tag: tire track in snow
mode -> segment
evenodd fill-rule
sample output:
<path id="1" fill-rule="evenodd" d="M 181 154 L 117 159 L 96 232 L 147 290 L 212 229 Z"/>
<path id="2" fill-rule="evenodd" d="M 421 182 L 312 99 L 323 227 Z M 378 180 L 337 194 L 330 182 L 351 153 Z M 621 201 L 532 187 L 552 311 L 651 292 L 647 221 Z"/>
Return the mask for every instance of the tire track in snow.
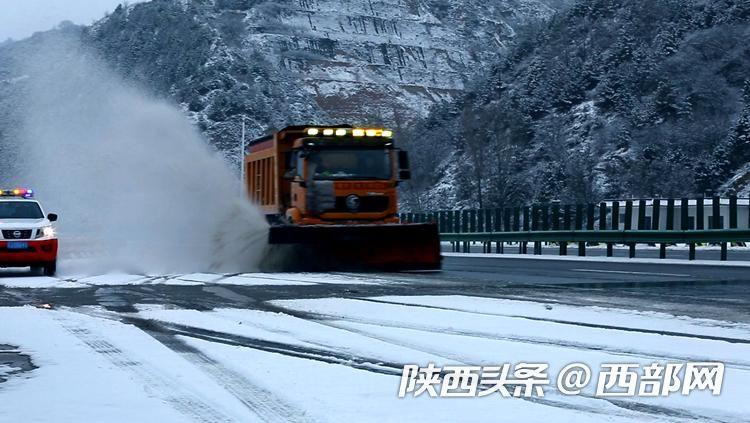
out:
<path id="1" fill-rule="evenodd" d="M 267 341 L 199 328 L 140 318 L 109 312 L 97 312 L 90 309 L 88 314 L 141 326 L 145 325 L 147 331 L 153 331 L 156 336 L 166 336 L 165 341 L 177 349 L 183 348 L 169 339 L 176 340 L 191 349 L 184 353 L 193 354 L 196 350 L 178 339 L 180 335 L 208 341 L 278 353 L 294 357 L 321 361 L 333 364 L 345 365 L 358 369 L 400 376 L 403 368 L 403 364 L 391 363 L 392 371 L 386 372 L 375 370 L 366 366 L 362 368 L 363 363 L 343 362 L 332 357 L 338 353 L 332 351 L 320 350 Z M 693 415 L 675 409 L 650 407 L 642 404 L 617 404 L 607 401 L 622 410 L 607 409 L 591 404 L 576 404 L 549 397 L 523 399 L 545 406 L 605 416 L 616 416 L 642 422 L 644 416 L 653 421 L 671 422 L 696 421 L 706 421 L 706 417 Z M 333 322 L 315 318 L 308 314 L 306 320 L 319 324 L 330 326 L 336 329 L 356 333 L 394 345 L 410 348 L 434 355 L 447 356 L 444 352 L 429 351 L 421 347 L 362 331 L 337 325 Z M 212 359 L 198 350 L 199 355 L 193 358 L 198 361 L 202 361 L 206 358 L 210 361 L 201 365 L 211 367 Z M 230 391 L 243 392 L 243 382 L 238 386 L 226 388 Z M 226 377 L 224 370 L 219 369 L 217 373 L 207 371 L 219 378 Z M 465 358 L 457 357 L 447 357 L 461 363 L 465 363 Z M 592 397 L 587 399 L 597 402 L 606 400 Z M 285 420 L 268 420 L 264 421 L 283 421 Z M 305 314 L 298 312 L 291 314 Z"/>
<path id="2" fill-rule="evenodd" d="M 581 394 L 579 395 L 595 402 L 605 401 L 623 410 L 615 411 L 591 405 L 575 404 L 547 397 L 519 398 L 527 401 L 537 403 L 545 406 L 594 414 L 610 416 L 614 415 L 625 418 L 631 418 L 641 422 L 643 415 L 647 415 L 653 422 L 654 417 L 665 422 L 684 422 L 689 420 L 700 422 L 711 420 L 720 423 L 732 423 L 728 421 L 717 420 L 713 417 L 703 416 L 668 407 L 653 406 L 637 402 L 619 401 L 606 398 L 600 398 L 589 395 Z M 449 353 L 432 349 L 413 343 L 406 342 L 341 325 L 329 320 L 319 320 L 313 317 L 305 320 L 329 327 L 363 336 L 393 345 L 406 348 L 441 357 L 454 361 L 459 364 L 468 365 L 475 365 L 484 363 L 469 363 L 466 358 Z M 513 389 L 515 385 L 508 385 L 508 389 Z M 497 365 L 493 362 L 485 364 Z M 295 312 L 302 315 L 305 313 Z M 279 311 L 284 309 L 279 307 Z M 441 378 L 445 375 L 441 373 Z"/>
<path id="3" fill-rule="evenodd" d="M 639 328 L 572 321 L 529 316 L 482 312 L 450 307 L 428 305 L 420 304 L 406 303 L 368 298 L 356 298 L 357 300 L 375 303 L 414 307 L 438 310 L 451 311 L 491 316 L 544 322 L 599 329 L 611 330 L 680 337 L 714 341 L 722 341 L 730 343 L 746 344 L 750 344 L 750 339 L 744 338 L 717 336 L 663 330 Z"/>
<path id="4" fill-rule="evenodd" d="M 224 366 L 197 348 L 187 344 L 176 336 L 161 328 L 157 322 L 137 320 L 134 325 L 171 350 L 179 354 L 206 373 L 239 400 L 263 421 L 271 423 L 296 422 L 301 423 L 314 422 L 313 418 L 307 416 L 305 411 L 287 402 L 272 392 L 254 383 L 246 377 Z M 133 319 L 125 319 L 127 323 Z"/>
<path id="5" fill-rule="evenodd" d="M 350 322 L 375 326 L 414 330 L 431 333 L 465 336 L 492 340 L 523 343 L 534 345 L 545 345 L 563 348 L 580 350 L 602 352 L 614 355 L 651 359 L 663 361 L 694 361 L 703 362 L 716 360 L 706 357 L 686 356 L 625 348 L 620 348 L 599 344 L 593 344 L 517 335 L 501 335 L 485 332 L 456 330 L 450 328 L 375 319 L 371 319 L 341 315 L 307 312 L 291 309 L 276 305 L 269 305 L 268 310 L 273 310 L 309 320 Z M 726 366 L 750 372 L 750 362 L 740 361 L 724 361 Z"/>
<path id="6" fill-rule="evenodd" d="M 153 392 L 180 413 L 195 421 L 208 423 L 223 422 L 235 422 L 234 418 L 217 409 L 196 395 L 187 391 L 184 386 L 171 380 L 149 364 L 132 359 L 123 351 L 99 335 L 86 328 L 72 325 L 70 321 L 66 320 L 57 312 L 55 318 L 65 330 L 75 336 L 95 352 L 104 357 L 118 368 L 122 369 L 132 374 L 145 385 L 147 389 Z"/>
<path id="7" fill-rule="evenodd" d="M 588 395 L 583 395 L 589 398 L 597 399 L 606 401 L 619 408 L 654 415 L 664 415 L 675 418 L 679 422 L 683 422 L 689 420 L 700 422 L 729 423 L 750 422 L 747 418 L 738 420 L 736 417 L 719 418 L 715 416 L 706 416 L 678 409 L 628 400 L 620 400 L 612 398 L 599 398 Z"/>
<path id="8" fill-rule="evenodd" d="M 177 337 L 185 336 L 212 342 L 217 342 L 234 346 L 248 346 L 241 343 L 234 343 L 208 336 L 199 336 L 192 334 L 189 326 L 182 327 L 183 331 L 174 330 L 157 321 L 130 316 L 124 316 L 118 313 L 109 311 L 83 310 L 70 309 L 70 311 L 92 317 L 116 321 L 120 323 L 133 325 L 163 345 L 184 358 L 209 376 L 247 407 L 260 421 L 272 423 L 293 422 L 303 423 L 314 422 L 312 418 L 306 415 L 305 411 L 291 404 L 269 391 L 253 383 L 244 376 L 224 366 L 198 349 L 189 345 Z M 93 347 L 97 352 L 107 354 L 116 348 L 100 344 L 102 340 L 95 340 Z M 65 328 L 80 337 L 81 329 L 75 328 Z M 128 361 L 119 364 L 130 365 Z M 224 420 L 205 420 L 209 421 L 226 421 Z"/>
<path id="9" fill-rule="evenodd" d="M 389 375 L 402 375 L 403 364 L 386 362 L 382 360 L 357 355 L 340 353 L 334 350 L 313 348 L 256 338 L 242 336 L 223 332 L 219 332 L 201 328 L 164 322 L 158 323 L 172 335 L 180 335 L 206 341 L 220 343 L 233 346 L 239 346 L 293 357 L 313 360 L 331 364 L 338 364 L 360 370 Z"/>
<path id="10" fill-rule="evenodd" d="M 266 352 L 275 353 L 292 357 L 314 360 L 330 364 L 339 364 L 359 370 L 388 375 L 401 375 L 404 364 L 386 361 L 364 356 L 338 352 L 332 349 L 316 348 L 267 340 L 207 329 L 155 319 L 142 318 L 134 315 L 88 309 L 67 309 L 69 311 L 137 326 L 144 325 L 152 330 L 162 332 L 174 336 L 183 336 L 233 346 L 250 348 Z"/>
<path id="11" fill-rule="evenodd" d="M 623 409 L 623 411 L 607 410 L 591 405 L 574 404 L 545 397 L 540 397 L 525 398 L 520 399 L 536 403 L 545 406 L 593 414 L 610 416 L 614 415 L 625 418 L 630 418 L 640 421 L 643 414 L 648 414 L 650 418 L 657 417 L 666 422 L 684 422 L 686 418 L 698 421 L 705 421 L 704 417 L 693 417 L 679 411 L 670 409 L 652 410 L 630 408 L 612 404 Z M 416 344 L 405 342 L 336 324 L 331 321 L 312 319 L 305 320 L 307 321 L 343 331 L 352 333 L 400 347 L 407 348 L 447 359 L 459 364 L 468 365 L 475 365 L 478 363 L 469 363 L 465 358 L 448 353 L 427 348 Z M 589 396 L 589 400 L 600 401 L 601 399 Z M 510 390 L 514 389 L 515 385 L 507 385 Z M 444 372 L 441 372 L 440 378 L 445 376 Z M 485 363 L 494 365 L 497 363 Z"/>
<path id="12" fill-rule="evenodd" d="M 368 366 L 362 367 L 362 363 L 347 362 L 331 359 L 339 353 L 326 350 L 319 350 L 317 355 L 304 354 L 304 351 L 311 352 L 317 350 L 308 348 L 245 337 L 228 333 L 219 332 L 159 321 L 138 319 L 142 324 L 155 325 L 153 329 L 158 333 L 169 331 L 168 335 L 174 339 L 175 335 L 190 337 L 211 342 L 216 342 L 287 355 L 297 358 L 309 359 L 347 366 L 352 368 L 400 377 L 403 370 L 404 364 L 390 363 L 391 372 L 378 371 Z M 625 418 L 631 418 L 635 421 L 642 421 L 642 415 L 646 414 L 652 419 L 658 417 L 659 421 L 676 423 L 685 421 L 686 415 L 681 414 L 679 419 L 672 418 L 679 413 L 675 410 L 670 416 L 665 409 L 658 413 L 653 412 L 647 413 L 642 410 L 632 410 L 622 406 L 623 411 L 607 410 L 591 405 L 573 404 L 546 398 L 520 398 L 545 406 L 606 416 L 614 415 Z M 421 347 L 416 348 L 412 345 L 373 335 L 362 331 L 361 335 L 395 345 L 409 348 L 434 355 L 445 356 L 445 354 L 427 350 Z M 344 327 L 339 327 L 329 322 L 313 320 L 307 320 L 312 322 L 348 332 L 357 333 L 361 332 Z M 123 320 L 127 322 L 134 319 L 128 316 L 123 316 Z M 446 357 L 460 363 L 469 364 L 459 359 Z M 279 349 L 283 344 L 289 348 L 285 351 Z M 350 360 L 356 361 L 358 357 L 348 356 Z M 267 345 L 262 347 L 258 343 Z M 271 345 L 271 350 L 266 348 Z"/>

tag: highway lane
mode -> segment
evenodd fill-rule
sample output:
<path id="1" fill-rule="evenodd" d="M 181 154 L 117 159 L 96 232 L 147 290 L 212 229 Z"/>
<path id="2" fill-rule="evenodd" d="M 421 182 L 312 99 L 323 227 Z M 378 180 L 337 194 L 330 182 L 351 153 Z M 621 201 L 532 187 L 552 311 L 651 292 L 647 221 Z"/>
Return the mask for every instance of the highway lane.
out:
<path id="1" fill-rule="evenodd" d="M 595 305 L 733 321 L 750 322 L 750 267 L 690 264 L 595 261 L 552 259 L 468 256 L 446 256 L 442 272 L 329 274 L 331 278 L 352 276 L 367 280 L 368 284 L 352 283 L 293 285 L 225 285 L 222 280 L 234 275 L 218 275 L 214 282 L 191 286 L 169 283 L 180 275 L 147 277 L 153 282 L 140 285 L 83 286 L 79 288 L 34 287 L 33 278 L 27 287 L 0 287 L 0 306 L 35 305 L 49 303 L 74 307 L 96 305 L 120 312 L 134 311 L 135 304 L 157 304 L 201 310 L 208 310 L 221 307 L 262 308 L 267 301 L 284 299 L 333 298 L 359 298 L 392 295 L 466 295 L 480 297 L 506 298 L 576 305 Z M 5 278 L 24 277 L 22 272 L 4 271 L 0 273 L 0 286 Z M 306 275 L 285 274 L 282 278 L 305 280 Z M 62 278 L 60 286 L 73 280 Z M 326 273 L 315 277 L 327 278 Z"/>
<path id="2" fill-rule="evenodd" d="M 398 374 L 405 363 L 424 363 L 427 357 L 472 363 L 518 362 L 536 357 L 553 362 L 583 361 L 597 369 L 599 363 L 653 361 L 669 362 L 725 360 L 729 371 L 727 392 L 735 392 L 745 385 L 748 365 L 745 352 L 750 340 L 733 322 L 748 322 L 747 284 L 741 277 L 743 269 L 678 264 L 670 267 L 625 263 L 474 257 L 446 257 L 444 271 L 419 273 L 231 274 L 70 276 L 60 279 L 27 277 L 21 272 L 0 272 L 0 306 L 6 325 L 0 336 L 0 355 L 14 362 L 32 361 L 42 370 L 79 362 L 60 354 L 88 354 L 87 364 L 71 374 L 101 377 L 102 371 L 121 372 L 154 398 L 179 399 L 179 410 L 194 421 L 217 421 L 221 410 L 204 406 L 217 396 L 230 394 L 242 400 L 253 413 L 261 409 L 261 421 L 290 421 L 288 415 L 301 415 L 284 398 L 289 386 L 299 387 L 300 395 L 344 383 L 342 392 L 356 392 L 374 379 L 352 382 L 340 372 L 353 372 L 377 379 Z M 600 421 L 618 411 L 637 414 L 640 421 L 685 421 L 737 421 L 733 415 L 722 420 L 701 409 L 685 414 L 685 405 L 652 407 L 646 402 L 631 402 L 620 406 L 604 400 Z M 597 399 L 552 397 L 544 414 L 573 410 L 583 416 L 597 411 Z M 321 397 L 334 399 L 328 410 L 348 410 L 355 402 L 332 390 Z M 394 376 L 389 383 L 367 393 L 368 397 L 393 399 L 398 380 Z M 220 385 L 207 396 L 200 389 L 204 375 Z M 447 411 L 454 421 L 467 414 L 451 405 Z M 60 328 L 50 339 L 35 327 Z M 726 273 L 735 280 L 717 279 L 711 269 Z M 269 388 L 258 383 L 266 378 L 277 383 Z M 35 329 L 7 330 L 15 325 L 25 325 Z M 689 320 L 680 316 L 706 317 L 713 320 Z M 721 416 L 728 415 L 727 408 L 716 404 Z M 601 306 L 608 309 L 571 307 L 567 305 Z M 281 411 L 266 407 L 283 401 Z M 668 314 L 636 313 L 635 309 Z M 579 409 L 582 400 L 591 404 Z"/>
<path id="3" fill-rule="evenodd" d="M 703 318 L 750 323 L 750 267 L 732 266 L 728 263 L 724 265 L 707 265 L 692 263 L 654 263 L 580 260 L 550 259 L 469 256 L 453 257 L 444 257 L 444 269 L 439 278 L 445 283 L 449 281 L 469 287 L 485 286 L 480 296 L 488 296 L 577 305 L 590 305 L 657 312 Z"/>
<path id="4" fill-rule="evenodd" d="M 750 267 L 733 266 L 729 263 L 709 265 L 686 262 L 682 264 L 672 262 L 662 263 L 646 263 L 638 261 L 625 262 L 603 258 L 596 261 L 559 258 L 550 259 L 527 257 L 467 255 L 456 256 L 446 255 L 443 262 L 444 274 L 449 277 L 463 278 L 502 283 L 539 285 L 578 284 L 615 284 L 660 283 L 700 284 L 735 281 L 750 281 Z"/>
<path id="5" fill-rule="evenodd" d="M 288 416 L 303 414 L 285 399 L 290 385 L 299 388 L 299 398 L 324 387 L 344 386 L 320 397 L 333 399 L 327 409 L 348 411 L 357 398 L 343 399 L 341 392 L 355 392 L 381 378 L 393 376 L 390 383 L 365 394 L 391 404 L 401 368 L 433 355 L 470 363 L 519 362 L 537 354 L 545 361 L 583 361 L 596 368 L 602 362 L 669 362 L 725 360 L 728 371 L 726 392 L 735 393 L 746 385 L 748 335 L 735 322 L 750 324 L 750 289 L 747 276 L 750 267 L 680 263 L 649 263 L 506 256 L 502 257 L 447 256 L 441 272 L 285 274 L 108 275 L 52 278 L 30 277 L 23 271 L 0 271 L 0 311 L 4 312 L 5 332 L 0 331 L 0 357 L 20 370 L 5 376 L 21 379 L 29 370 L 52 368 L 82 361 L 67 359 L 60 354 L 89 354 L 91 366 L 82 366 L 72 374 L 101 379 L 103 372 L 123 372 L 137 387 L 167 405 L 177 397 L 180 411 L 195 421 L 248 420 L 221 418 L 220 409 L 206 408 L 219 395 L 234 395 L 266 421 L 291 421 Z M 600 420 L 612 417 L 613 410 L 636 414 L 640 421 L 737 421 L 743 410 L 730 415 L 724 405 L 713 405 L 725 419 L 716 418 L 701 405 L 693 410 L 683 404 L 656 407 L 636 400 L 618 405 L 605 401 Z M 598 408 L 577 408 L 584 400 L 599 408 L 595 399 L 561 397 L 542 404 L 553 407 L 544 414 L 573 410 L 585 417 Z M 278 369 L 271 379 L 257 376 L 254 369 L 241 373 L 250 366 Z M 221 388 L 206 395 L 200 390 L 204 376 Z M 371 378 L 349 384 L 341 371 Z M 466 413 L 450 405 L 451 419 L 460 420 Z M 36 328 L 60 328 L 50 338 Z M 25 318 L 33 318 L 27 330 L 14 330 L 13 325 L 25 325 Z M 278 382 L 269 388 L 257 381 Z M 172 370 L 179 378 L 163 376 Z M 267 406 L 282 403 L 280 410 Z M 292 379 L 276 381 L 291 373 Z"/>

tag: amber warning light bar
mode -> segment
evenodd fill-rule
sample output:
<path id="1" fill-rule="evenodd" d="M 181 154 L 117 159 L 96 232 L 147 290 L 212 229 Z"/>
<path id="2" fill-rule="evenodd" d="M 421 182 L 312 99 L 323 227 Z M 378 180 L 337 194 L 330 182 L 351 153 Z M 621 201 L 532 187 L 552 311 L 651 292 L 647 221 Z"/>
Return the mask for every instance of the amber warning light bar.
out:
<path id="1" fill-rule="evenodd" d="M 393 131 L 385 129 L 375 129 L 355 128 L 351 129 L 347 128 L 307 128 L 306 133 L 309 136 L 345 136 L 349 135 L 355 137 L 374 137 L 393 138 Z"/>

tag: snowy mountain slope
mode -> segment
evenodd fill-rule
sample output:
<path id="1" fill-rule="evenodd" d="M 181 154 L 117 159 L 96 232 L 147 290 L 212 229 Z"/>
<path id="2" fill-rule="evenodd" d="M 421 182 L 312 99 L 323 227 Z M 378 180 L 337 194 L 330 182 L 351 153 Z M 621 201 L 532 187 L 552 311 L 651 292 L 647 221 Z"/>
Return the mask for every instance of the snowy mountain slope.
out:
<path id="1" fill-rule="evenodd" d="M 433 104 L 453 99 L 465 89 L 467 83 L 498 58 L 514 35 L 514 27 L 535 20 L 549 17 L 566 2 L 558 0 L 432 1 L 404 0 L 306 0 L 274 2 L 225 0 L 181 2 L 157 0 L 152 2 L 119 9 L 86 32 L 91 43 L 117 68 L 125 74 L 162 91 L 168 91 L 193 114 L 195 119 L 219 146 L 236 137 L 238 117 L 244 114 L 252 123 L 250 130 L 253 136 L 287 124 L 315 121 L 376 123 L 399 127 L 425 115 Z"/>
<path id="2" fill-rule="evenodd" d="M 160 97 L 169 97 L 180 105 L 211 142 L 223 151 L 234 151 L 244 117 L 251 137 L 289 124 L 350 122 L 404 128 L 419 117 L 425 117 L 432 106 L 459 97 L 470 82 L 501 57 L 520 26 L 551 17 L 557 10 L 566 7 L 570 0 L 460 0 L 303 0 L 269 1 L 247 0 L 155 0 L 119 8 L 90 27 L 78 28 L 67 25 L 49 33 L 0 46 L 0 69 L 9 81 L 22 75 L 23 71 L 7 65 L 34 50 L 43 40 L 61 32 L 78 38 L 125 78 Z M 0 87 L 0 102 L 7 101 L 24 88 L 11 90 Z M 0 128 L 0 144 L 12 144 L 12 139 Z"/>
<path id="3" fill-rule="evenodd" d="M 707 191 L 747 193 L 747 178 L 737 173 L 750 159 L 750 55 L 746 41 L 750 33 L 750 3 L 731 0 L 652 1 L 581 0 L 539 28 L 517 37 L 510 52 L 456 102 L 438 109 L 410 131 L 411 150 L 439 150 L 425 158 L 416 156 L 414 174 L 419 176 L 405 192 L 411 209 L 434 209 L 458 205 L 502 207 L 536 201 L 593 202 L 608 198 L 700 195 Z M 461 163 L 461 172 L 444 172 L 455 162 Z M 736 183 L 722 186 L 736 174 Z"/>

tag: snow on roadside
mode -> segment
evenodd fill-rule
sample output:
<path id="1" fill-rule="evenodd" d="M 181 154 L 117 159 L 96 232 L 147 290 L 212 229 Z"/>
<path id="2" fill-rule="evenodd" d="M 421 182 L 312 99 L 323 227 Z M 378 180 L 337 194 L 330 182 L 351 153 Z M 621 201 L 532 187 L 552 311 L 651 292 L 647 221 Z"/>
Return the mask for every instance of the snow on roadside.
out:
<path id="1" fill-rule="evenodd" d="M 188 283 L 202 284 L 215 282 L 219 280 L 225 276 L 221 274 L 209 273 L 193 273 L 191 274 L 182 275 L 176 278 L 177 280 Z"/>
<path id="2" fill-rule="evenodd" d="M 553 412 L 555 422 L 639 422 L 638 413 L 623 411 L 608 403 L 601 404 L 598 412 L 589 413 L 574 409 L 555 408 L 543 404 L 517 399 L 503 399 L 499 397 L 432 399 L 426 396 L 399 399 L 397 395 L 400 380 L 398 376 L 383 375 L 340 365 L 334 365 L 308 360 L 302 360 L 252 349 L 223 345 L 184 337 L 186 342 L 233 369 L 304 409 L 319 421 L 338 422 L 391 422 L 427 421 L 434 422 L 478 421 L 491 416 L 514 416 L 529 422 L 547 421 Z"/>
<path id="3" fill-rule="evenodd" d="M 258 304 L 258 309 L 217 309 L 210 311 L 178 309 L 171 306 L 137 305 L 138 313 L 116 313 L 93 307 L 49 311 L 28 307 L 0 308 L 0 344 L 17 345 L 39 368 L 0 384 L 0 404 L 10 404 L 0 415 L 0 421 L 46 421 L 50 415 L 61 421 L 135 421 L 253 420 L 257 417 L 237 389 L 289 406 L 282 409 L 303 411 L 303 417 L 335 422 L 362 421 L 452 421 L 476 420 L 489 415 L 516 416 L 525 421 L 543 421 L 554 413 L 554 421 L 679 421 L 689 417 L 703 421 L 743 421 L 750 412 L 750 344 L 750 325 L 599 307 L 584 307 L 454 295 L 450 296 L 393 296 L 359 299 L 335 298 L 281 300 Z M 725 361 L 724 389 L 720 397 L 703 392 L 659 398 L 618 398 L 618 403 L 592 397 L 595 381 L 588 385 L 583 396 L 564 396 L 554 391 L 554 379 L 561 367 L 574 361 L 588 364 L 597 375 L 601 363 L 647 364 L 688 361 Z M 431 362 L 441 366 L 447 364 L 494 365 L 524 362 L 549 363 L 552 385 L 540 400 L 503 399 L 498 396 L 464 399 L 397 398 L 399 376 L 384 374 L 406 364 L 426 365 Z M 272 282 L 317 283 L 322 278 L 345 283 L 365 279 L 345 276 L 296 274 L 280 275 L 253 274 L 221 275 L 219 280 L 204 274 L 188 276 L 195 283 L 214 283 L 233 278 L 259 284 L 268 277 Z M 213 360 L 207 361 L 191 349 L 168 347 L 133 325 L 119 322 L 120 317 L 137 317 L 161 323 L 189 326 L 174 338 L 165 331 L 162 336 L 180 340 Z M 119 283 L 148 283 L 133 275 L 115 275 Z M 105 284 L 106 277 L 85 279 L 90 284 Z M 205 331 L 192 332 L 191 327 L 217 332 L 224 340 Z M 705 337 L 735 338 L 734 343 Z M 263 351 L 265 345 L 272 345 L 274 353 Z"/>
<path id="4" fill-rule="evenodd" d="M 204 417 L 213 417 L 245 422 L 249 418 L 247 410 L 239 401 L 220 388 L 217 383 L 191 366 L 182 358 L 133 326 L 90 317 L 67 311 L 50 311 L 27 307 L 0 308 L 0 341 L 16 345 L 31 357 L 37 368 L 23 377 L 16 377 L 0 385 L 1 422 L 46 422 L 52 419 L 63 422 L 86 421 L 128 422 L 141 421 L 188 422 Z"/>
<path id="5" fill-rule="evenodd" d="M 85 277 L 76 280 L 76 282 L 88 285 L 93 285 L 97 286 L 106 285 L 135 285 L 144 284 L 150 282 L 150 280 L 147 276 L 119 273 L 111 273 L 109 274 Z"/>
<path id="6" fill-rule="evenodd" d="M 281 284 L 286 283 L 328 284 L 361 285 L 382 284 L 382 281 L 374 281 L 367 277 L 329 273 L 249 273 L 238 275 L 247 279 L 247 284 L 251 284 L 255 281 L 266 281 L 270 282 L 275 281 Z"/>
<path id="7" fill-rule="evenodd" d="M 263 273 L 221 274 L 201 273 L 154 276 L 122 273 L 111 273 L 91 276 L 81 275 L 73 275 L 61 276 L 56 278 L 31 276 L 22 271 L 0 271 L 0 286 L 15 288 L 80 288 L 90 286 L 159 285 L 207 285 L 211 284 L 222 285 L 257 286 L 298 286 L 324 284 L 347 285 L 359 285 L 384 284 L 382 280 L 376 281 L 370 278 L 357 276 L 332 274 L 304 273 Z"/>
<path id="8" fill-rule="evenodd" d="M 68 280 L 61 280 L 56 278 L 39 276 L 16 276 L 16 273 L 0 272 L 0 287 L 17 288 L 81 288 L 87 286 L 84 284 Z"/>
<path id="9" fill-rule="evenodd" d="M 607 346 L 610 350 L 626 351 L 630 354 L 646 353 L 653 356 L 690 358 L 705 361 L 709 358 L 737 362 L 750 367 L 750 348 L 747 344 L 731 343 L 715 340 L 675 336 L 572 325 L 564 323 L 533 320 L 517 317 L 497 316 L 450 310 L 429 309 L 393 304 L 381 304 L 363 300 L 326 298 L 322 299 L 273 301 L 274 304 L 294 310 L 315 313 L 328 319 L 340 320 L 347 323 L 366 324 L 388 329 L 399 328 L 413 329 L 439 334 L 456 334 L 472 338 L 506 339 L 526 343 L 549 343 L 567 348 L 586 349 L 594 351 Z"/>
<path id="10" fill-rule="evenodd" d="M 672 315 L 658 312 L 615 309 L 597 306 L 576 306 L 528 301 L 451 295 L 452 296 L 388 296 L 373 298 L 372 300 L 391 303 L 440 308 L 499 316 L 566 321 L 603 326 L 617 326 L 654 331 L 677 332 L 716 337 L 738 338 L 750 341 L 750 324 L 739 323 Z"/>
<path id="11" fill-rule="evenodd" d="M 356 334 L 318 322 L 303 319 L 286 314 L 256 310 L 218 309 L 211 312 L 201 312 L 194 310 L 172 309 L 159 306 L 139 305 L 138 316 L 157 321 L 191 326 L 218 332 L 228 333 L 259 340 L 276 342 L 345 354 L 401 363 L 411 362 L 415 360 L 450 364 L 456 362 L 442 357 L 395 345 L 365 336 Z"/>
<path id="12" fill-rule="evenodd" d="M 295 285 L 299 286 L 310 285 L 316 285 L 314 283 L 303 280 L 298 280 L 291 277 L 285 277 L 279 278 L 262 275 L 246 274 L 232 276 L 226 277 L 214 282 L 214 283 L 222 285 L 258 286 L 290 286 Z"/>
<path id="13" fill-rule="evenodd" d="M 356 333 L 474 365 L 497 365 L 505 363 L 532 362 L 550 363 L 550 375 L 556 375 L 563 366 L 575 362 L 587 363 L 596 373 L 602 363 L 630 363 L 644 366 L 654 362 L 721 361 L 727 363 L 722 396 L 712 396 L 707 392 L 695 392 L 688 396 L 674 395 L 667 398 L 638 398 L 625 400 L 693 412 L 705 418 L 717 418 L 729 415 L 732 422 L 740 416 L 750 415 L 750 405 L 744 399 L 750 392 L 750 348 L 749 344 L 581 326 L 503 316 L 371 302 L 349 299 L 275 300 L 273 304 L 293 310 L 318 314 Z M 576 310 L 570 310 L 568 320 L 578 321 Z M 586 392 L 592 396 L 594 385 L 590 385 Z M 655 328 L 661 323 L 655 320 Z M 561 401 L 570 401 L 566 396 Z"/>

